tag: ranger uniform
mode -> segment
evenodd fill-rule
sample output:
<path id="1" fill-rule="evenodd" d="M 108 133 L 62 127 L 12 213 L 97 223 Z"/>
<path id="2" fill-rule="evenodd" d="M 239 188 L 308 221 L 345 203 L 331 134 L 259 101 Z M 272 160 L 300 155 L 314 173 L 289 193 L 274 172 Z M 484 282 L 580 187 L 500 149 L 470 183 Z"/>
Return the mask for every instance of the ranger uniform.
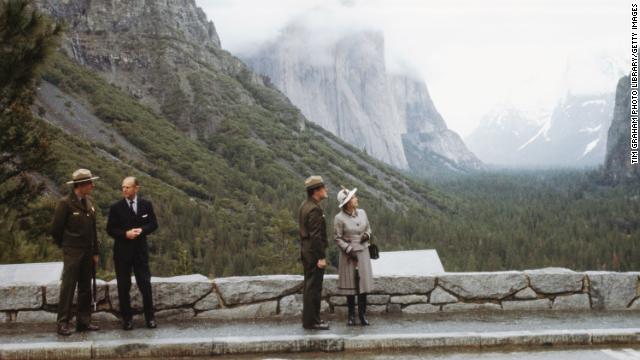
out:
<path id="1" fill-rule="evenodd" d="M 59 295 L 57 320 L 59 332 L 61 326 L 67 326 L 72 317 L 71 311 L 76 285 L 78 289 L 78 305 L 76 330 L 96 330 L 97 328 L 90 324 L 91 312 L 91 282 L 93 270 L 93 257 L 99 254 L 96 226 L 96 215 L 93 203 L 89 196 L 79 197 L 75 191 L 62 198 L 57 205 L 51 227 L 51 234 L 56 244 L 62 248 L 64 262 Z M 88 170 L 81 169 L 73 173 L 73 180 L 67 184 L 77 184 L 94 180 L 99 177 L 93 177 Z"/>
<path id="2" fill-rule="evenodd" d="M 318 260 L 327 258 L 325 252 L 328 245 L 326 229 L 326 223 L 323 209 L 319 206 L 318 201 L 309 195 L 306 200 L 302 203 L 299 209 L 299 225 L 301 245 L 301 259 L 304 269 L 303 316 L 303 326 L 308 329 L 317 328 L 322 324 L 320 317 L 321 296 L 323 284 L 324 269 L 317 266 Z M 319 176 L 311 176 L 305 182 L 305 188 L 309 191 L 324 186 L 323 179 Z"/>

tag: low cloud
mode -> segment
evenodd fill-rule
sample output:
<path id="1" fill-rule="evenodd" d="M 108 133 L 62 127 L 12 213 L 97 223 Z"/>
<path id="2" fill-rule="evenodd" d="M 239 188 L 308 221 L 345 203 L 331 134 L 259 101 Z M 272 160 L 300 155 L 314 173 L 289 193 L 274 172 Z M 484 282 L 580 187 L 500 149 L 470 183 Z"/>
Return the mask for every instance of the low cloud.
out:
<path id="1" fill-rule="evenodd" d="M 384 32 L 387 67 L 393 72 L 412 74 L 425 80 L 438 108 L 451 128 L 465 135 L 475 128 L 484 114 L 497 104 L 507 102 L 523 108 L 550 107 L 568 93 L 610 92 L 615 90 L 616 77 L 628 66 L 628 5 L 624 2 L 585 0 L 525 0 L 521 1 L 499 0 L 389 0 L 349 1 L 327 0 L 227 0 L 196 0 L 217 26 L 224 47 L 236 54 L 248 54 L 266 42 L 276 40 L 287 27 L 297 24 L 313 31 L 314 41 L 309 51 L 320 60 L 332 42 L 349 32 L 366 30 Z"/>

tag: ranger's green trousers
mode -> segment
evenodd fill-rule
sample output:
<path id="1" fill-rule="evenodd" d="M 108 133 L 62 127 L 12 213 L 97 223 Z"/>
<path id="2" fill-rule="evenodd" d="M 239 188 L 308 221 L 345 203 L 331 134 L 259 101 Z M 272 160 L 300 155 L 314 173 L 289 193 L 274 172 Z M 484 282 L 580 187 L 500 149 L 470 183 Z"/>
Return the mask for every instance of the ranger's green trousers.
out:
<path id="1" fill-rule="evenodd" d="M 303 302 L 302 321 L 304 327 L 312 327 L 312 326 L 320 323 L 320 319 L 321 301 L 323 285 L 324 269 L 320 269 L 314 264 L 310 266 L 305 266 L 303 292 Z"/>
<path id="2" fill-rule="evenodd" d="M 93 255 L 91 249 L 73 248 L 63 247 L 64 261 L 59 297 L 57 323 L 68 323 L 72 317 L 71 313 L 76 284 L 78 289 L 77 312 L 77 321 L 76 326 L 81 325 L 89 325 L 91 316 L 91 287 Z"/>

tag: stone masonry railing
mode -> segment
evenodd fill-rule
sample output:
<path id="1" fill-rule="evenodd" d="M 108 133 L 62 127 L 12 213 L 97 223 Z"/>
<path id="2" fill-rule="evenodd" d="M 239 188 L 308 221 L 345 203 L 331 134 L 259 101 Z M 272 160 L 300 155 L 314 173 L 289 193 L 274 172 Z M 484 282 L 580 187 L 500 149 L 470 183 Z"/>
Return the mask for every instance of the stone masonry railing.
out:
<path id="1" fill-rule="evenodd" d="M 576 272 L 556 267 L 538 270 L 464 273 L 446 273 L 429 276 L 391 276 L 374 278 L 375 289 L 368 297 L 368 311 L 377 314 L 395 313 L 414 314 L 460 311 L 543 311 L 640 310 L 639 272 Z M 151 278 L 157 318 L 176 320 L 199 319 L 214 319 L 225 320 L 299 316 L 302 308 L 302 275 L 275 275 L 210 279 L 201 275 L 187 275 L 167 278 Z M 59 283 L 44 285 L 0 285 L 0 312 L 5 315 L 0 321 L 9 322 L 55 322 L 55 313 L 58 299 Z M 98 281 L 97 290 L 98 306 L 93 318 L 99 321 L 116 321 L 119 308 L 116 281 Z M 322 308 L 324 312 L 341 313 L 346 311 L 346 297 L 337 294 L 337 275 L 326 275 L 324 282 Z M 140 313 L 142 303 L 140 295 L 134 283 L 131 290 L 132 307 Z"/>

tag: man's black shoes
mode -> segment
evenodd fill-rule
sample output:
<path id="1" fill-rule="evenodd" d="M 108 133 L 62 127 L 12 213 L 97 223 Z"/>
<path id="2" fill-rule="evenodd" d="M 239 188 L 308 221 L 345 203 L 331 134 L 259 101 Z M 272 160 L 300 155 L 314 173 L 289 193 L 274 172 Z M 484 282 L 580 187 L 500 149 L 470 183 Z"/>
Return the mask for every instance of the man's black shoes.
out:
<path id="1" fill-rule="evenodd" d="M 132 320 L 124 320 L 122 324 L 122 328 L 125 330 L 132 330 L 133 328 L 133 324 Z M 154 329 L 157 327 L 157 323 L 156 323 L 155 319 L 150 319 L 152 320 L 146 321 L 146 324 L 147 328 Z"/>
<path id="2" fill-rule="evenodd" d="M 92 324 L 88 323 L 90 324 L 80 324 L 76 325 L 76 331 L 79 332 L 95 331 L 99 331 L 100 329 L 100 327 L 96 325 Z"/>
<path id="3" fill-rule="evenodd" d="M 57 325 L 57 332 L 58 334 L 63 336 L 67 336 L 71 335 L 72 332 L 71 331 L 69 328 L 68 324 L 64 323 L 61 323 Z"/>
<path id="4" fill-rule="evenodd" d="M 305 329 L 310 330 L 329 330 L 330 328 L 329 324 L 324 322 L 320 322 L 322 323 L 315 324 L 311 326 L 304 326 Z"/>

